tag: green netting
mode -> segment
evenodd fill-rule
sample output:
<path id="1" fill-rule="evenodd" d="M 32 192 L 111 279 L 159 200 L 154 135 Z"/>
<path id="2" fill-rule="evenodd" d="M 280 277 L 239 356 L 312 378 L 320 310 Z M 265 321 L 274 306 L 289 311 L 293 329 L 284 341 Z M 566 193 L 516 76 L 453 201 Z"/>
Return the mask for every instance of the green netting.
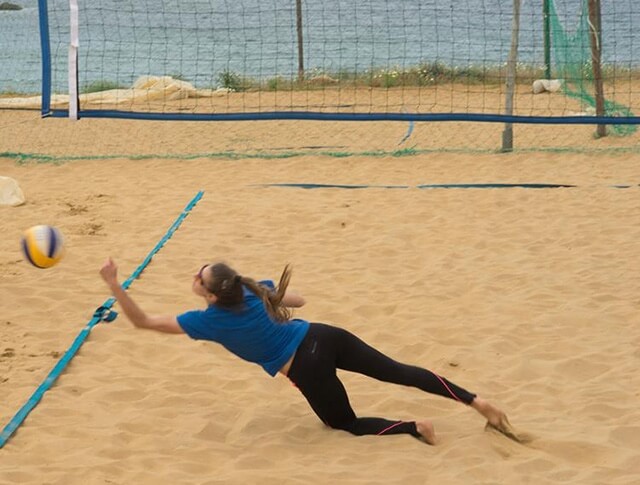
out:
<path id="1" fill-rule="evenodd" d="M 584 105 L 595 108 L 596 104 L 590 38 L 588 0 L 583 0 L 578 24 L 574 33 L 570 33 L 563 25 L 558 15 L 555 1 L 551 0 L 549 14 L 552 39 L 552 48 L 555 58 L 557 74 L 563 79 L 563 90 L 566 95 L 578 100 Z M 627 117 L 634 116 L 629 108 L 615 102 L 605 99 L 605 115 L 615 117 Z M 633 134 L 637 129 L 637 125 L 613 125 L 609 128 L 614 134 L 622 136 Z"/>

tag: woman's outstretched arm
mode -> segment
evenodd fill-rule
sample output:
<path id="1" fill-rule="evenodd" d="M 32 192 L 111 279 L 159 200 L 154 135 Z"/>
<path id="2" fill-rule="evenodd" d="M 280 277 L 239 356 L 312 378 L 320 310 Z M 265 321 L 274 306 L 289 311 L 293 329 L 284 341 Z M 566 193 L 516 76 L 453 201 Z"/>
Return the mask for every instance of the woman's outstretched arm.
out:
<path id="1" fill-rule="evenodd" d="M 110 257 L 103 265 L 100 271 L 100 275 L 107 284 L 125 314 L 135 327 L 154 330 L 160 332 L 174 334 L 180 334 L 184 333 L 183 329 L 178 323 L 176 316 L 147 315 L 137 304 L 122 287 L 118 281 L 117 272 L 117 265 Z"/>

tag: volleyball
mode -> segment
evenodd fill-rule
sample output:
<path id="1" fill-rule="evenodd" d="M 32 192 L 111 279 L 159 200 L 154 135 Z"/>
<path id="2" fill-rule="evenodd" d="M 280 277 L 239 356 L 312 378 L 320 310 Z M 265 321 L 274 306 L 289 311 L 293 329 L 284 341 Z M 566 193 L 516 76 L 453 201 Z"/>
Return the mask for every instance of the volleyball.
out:
<path id="1" fill-rule="evenodd" d="M 47 225 L 36 225 L 26 230 L 23 235 L 21 242 L 22 250 L 26 260 L 35 267 L 42 268 L 49 268 L 55 265 L 62 259 L 64 252 L 64 241 L 61 233 L 57 228 Z"/>

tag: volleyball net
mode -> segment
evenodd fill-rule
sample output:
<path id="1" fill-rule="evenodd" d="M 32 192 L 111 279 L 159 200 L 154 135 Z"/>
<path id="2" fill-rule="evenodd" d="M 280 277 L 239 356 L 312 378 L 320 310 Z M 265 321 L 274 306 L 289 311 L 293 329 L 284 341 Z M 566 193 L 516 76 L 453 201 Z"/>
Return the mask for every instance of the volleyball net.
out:
<path id="1" fill-rule="evenodd" d="M 634 136 L 640 110 L 640 38 L 632 27 L 640 22 L 640 9 L 633 0 L 538 0 L 534 2 L 462 0 L 411 2 L 400 0 L 325 1 L 203 0 L 103 0 L 97 3 L 74 0 L 24 0 L 25 10 L 1 12 L 0 108 L 41 109 L 44 116 L 109 117 L 180 120 L 290 119 L 452 121 L 565 124 L 596 124 L 609 127 L 609 134 Z"/>

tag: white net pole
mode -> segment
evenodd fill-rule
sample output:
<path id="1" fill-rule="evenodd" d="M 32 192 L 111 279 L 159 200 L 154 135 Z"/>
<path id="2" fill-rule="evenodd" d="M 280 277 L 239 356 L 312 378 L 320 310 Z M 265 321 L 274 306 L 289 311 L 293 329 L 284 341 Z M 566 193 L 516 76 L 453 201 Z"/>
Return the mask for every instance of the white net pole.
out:
<path id="1" fill-rule="evenodd" d="M 69 4 L 70 8 L 70 39 L 68 63 L 68 80 L 69 102 L 69 119 L 74 120 L 78 120 L 78 65 L 79 27 L 78 0 L 70 0 Z"/>

